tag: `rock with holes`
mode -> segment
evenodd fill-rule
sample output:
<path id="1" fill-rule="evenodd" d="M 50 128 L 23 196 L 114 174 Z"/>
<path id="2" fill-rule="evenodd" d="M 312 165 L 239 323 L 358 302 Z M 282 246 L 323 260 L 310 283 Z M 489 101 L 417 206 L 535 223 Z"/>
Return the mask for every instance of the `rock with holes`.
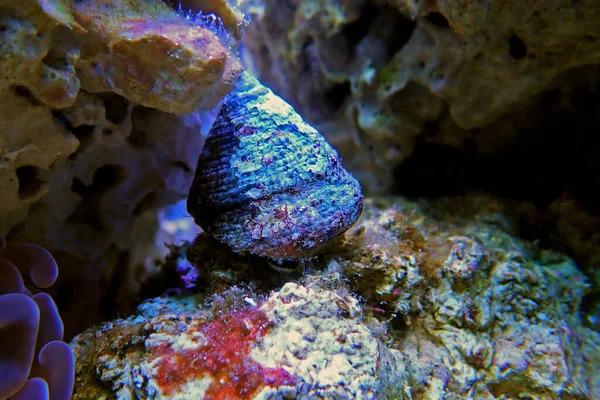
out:
<path id="1" fill-rule="evenodd" d="M 542 146 L 553 124 L 543 125 L 548 119 L 547 102 L 562 104 L 587 92 L 597 93 L 597 78 L 577 67 L 600 64 L 600 3 L 596 1 L 537 0 L 528 2 L 492 0 L 488 1 L 346 0 L 339 1 L 319 0 L 302 1 L 266 0 L 248 10 L 253 21 L 244 38 L 252 55 L 257 76 L 290 103 L 338 149 L 349 170 L 357 176 L 368 193 L 385 191 L 393 185 L 394 169 L 414 154 L 415 144 L 423 141 L 458 147 L 468 144 L 479 153 L 499 153 L 516 144 L 520 132 Z M 580 118 L 576 115 L 562 130 L 569 133 Z M 429 153 L 422 153 L 425 173 L 430 171 Z M 543 91 L 555 90 L 550 99 L 536 95 Z M 591 175 L 597 166 L 595 162 L 586 172 Z M 410 177 L 408 173 L 401 184 L 405 188 Z M 526 141 L 527 150 L 538 147 Z M 560 136 L 561 145 L 571 138 Z M 572 107 L 579 110 L 585 99 Z M 593 130 L 597 120 L 586 131 Z"/>
<path id="2" fill-rule="evenodd" d="M 180 10 L 185 10 L 192 17 L 198 13 L 206 15 L 211 20 L 214 16 L 218 16 L 220 20 L 216 23 L 222 24 L 226 31 L 239 40 L 244 32 L 244 28 L 248 25 L 248 20 L 247 16 L 243 14 L 237 5 L 240 1 L 216 0 L 167 0 L 168 3 Z"/>
<path id="3" fill-rule="evenodd" d="M 159 0 L 48 1 L 26 0 L 19 2 L 0 0 L 0 214 L 0 235 L 41 245 L 53 251 L 62 267 L 61 280 L 68 293 L 63 295 L 67 335 L 105 317 L 99 317 L 100 299 L 108 290 L 119 304 L 127 303 L 156 255 L 157 209 L 186 197 L 193 178 L 193 170 L 213 115 L 212 109 L 231 88 L 242 67 L 233 49 L 236 43 L 213 15 L 210 19 L 180 12 Z M 77 295 L 71 288 L 87 293 L 81 301 L 73 301 Z M 198 107 L 210 110 L 196 113 Z M 74 319 L 80 326 L 70 325 Z"/>
<path id="4" fill-rule="evenodd" d="M 141 104 L 147 107 L 179 114 L 190 113 L 199 108 L 211 109 L 229 92 L 241 70 L 240 62 L 230 49 L 233 43 L 224 30 L 217 32 L 202 22 L 180 15 L 160 1 L 144 2 L 143 7 L 140 0 L 66 3 L 59 1 L 49 4 L 28 0 L 17 4 L 7 1 L 0 18 L 2 53 L 0 71 L 0 156 L 0 187 L 5 195 L 0 201 L 0 216 L 8 216 L 11 220 L 23 218 L 23 211 L 48 191 L 47 180 L 43 176 L 59 162 L 76 151 L 83 153 L 92 139 L 91 126 L 99 126 L 94 109 L 107 101 L 106 119 L 108 123 L 120 124 L 131 111 L 129 104 Z M 8 222 L 0 232 L 4 235 L 13 223 Z M 104 135 L 110 136 L 111 128 L 107 126 Z M 99 93 L 97 98 L 90 98 L 89 93 Z M 70 121 L 68 113 L 77 113 Z"/>
<path id="5" fill-rule="evenodd" d="M 240 62 L 230 49 L 232 42 L 225 34 L 178 14 L 160 1 L 144 2 L 143 7 L 140 0 L 96 2 L 92 1 L 74 2 L 71 6 L 65 1 L 49 3 L 27 0 L 17 5 L 11 2 L 0 2 L 3 12 L 0 18 L 2 54 L 0 61 L 0 111 L 0 152 L 2 159 L 0 166 L 0 186 L 5 194 L 0 202 L 0 216 L 8 215 L 36 201 L 47 189 L 42 178 L 36 176 L 43 170 L 50 170 L 54 163 L 77 150 L 83 151 L 87 143 L 85 130 L 72 131 L 83 123 L 58 117 L 52 110 L 81 107 L 82 101 L 74 106 L 79 94 L 101 93 L 96 103 L 102 103 L 103 99 L 118 94 L 129 101 L 115 100 L 106 114 L 109 121 L 119 123 L 128 115 L 127 103 L 136 103 L 163 111 L 181 114 L 194 112 L 197 108 L 211 109 L 229 92 L 241 70 Z M 17 175 L 14 170 L 29 166 Z M 91 119 L 86 125 L 95 125 Z"/>

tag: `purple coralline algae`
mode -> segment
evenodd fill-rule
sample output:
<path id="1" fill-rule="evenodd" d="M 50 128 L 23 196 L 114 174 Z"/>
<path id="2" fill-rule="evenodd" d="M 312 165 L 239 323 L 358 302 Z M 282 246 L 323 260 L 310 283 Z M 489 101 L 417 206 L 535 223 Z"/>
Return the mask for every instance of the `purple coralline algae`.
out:
<path id="1" fill-rule="evenodd" d="M 347 230 L 361 214 L 363 197 L 360 184 L 342 166 L 337 153 L 315 129 L 303 121 L 292 107 L 259 82 L 250 73 L 244 72 L 232 94 L 227 97 L 211 131 L 198 161 L 195 178 L 188 199 L 188 210 L 201 227 L 234 250 L 277 259 L 297 259 L 311 256 L 331 240 Z"/>
<path id="2" fill-rule="evenodd" d="M 34 285 L 41 288 L 46 288 L 52 285 L 57 278 L 58 270 L 55 260 L 48 252 L 39 246 L 21 243 L 9 243 L 0 237 L 0 378 L 0 399 L 39 399 L 68 400 L 71 396 L 74 380 L 74 362 L 73 355 L 68 345 L 62 341 L 63 335 L 63 325 L 56 306 L 50 296 L 45 293 L 34 294 L 25 287 L 22 275 L 28 275 Z"/>

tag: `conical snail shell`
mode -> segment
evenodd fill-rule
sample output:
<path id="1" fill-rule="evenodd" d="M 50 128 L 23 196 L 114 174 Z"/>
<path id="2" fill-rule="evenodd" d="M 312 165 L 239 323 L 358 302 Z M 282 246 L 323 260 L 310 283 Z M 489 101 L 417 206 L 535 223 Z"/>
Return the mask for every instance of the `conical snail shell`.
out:
<path id="1" fill-rule="evenodd" d="M 306 123 L 292 107 L 259 82 L 249 72 L 244 72 L 233 91 L 227 98 L 210 132 L 198 161 L 195 178 L 187 202 L 188 210 L 198 225 L 237 252 L 246 252 L 278 260 L 306 258 L 314 254 L 328 242 L 348 229 L 361 214 L 363 199 L 360 184 L 342 166 L 336 152 L 314 128 Z"/>

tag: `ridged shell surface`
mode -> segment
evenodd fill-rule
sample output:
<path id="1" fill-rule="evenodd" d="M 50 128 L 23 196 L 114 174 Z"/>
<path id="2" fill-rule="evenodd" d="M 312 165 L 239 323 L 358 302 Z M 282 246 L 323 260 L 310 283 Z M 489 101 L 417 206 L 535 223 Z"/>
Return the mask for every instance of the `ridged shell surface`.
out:
<path id="1" fill-rule="evenodd" d="M 198 161 L 195 178 L 188 199 L 188 210 L 198 225 L 234 250 L 277 259 L 299 259 L 311 256 L 325 244 L 346 230 L 356 221 L 362 209 L 363 198 L 360 185 L 342 166 L 336 152 L 314 128 L 305 122 L 293 108 L 245 71 L 235 89 L 227 98 L 210 132 Z"/>

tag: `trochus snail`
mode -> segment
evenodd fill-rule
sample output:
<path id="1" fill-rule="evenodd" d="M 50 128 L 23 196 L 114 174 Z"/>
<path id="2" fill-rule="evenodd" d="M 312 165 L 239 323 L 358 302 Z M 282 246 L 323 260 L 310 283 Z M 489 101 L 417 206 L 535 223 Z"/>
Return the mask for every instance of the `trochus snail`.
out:
<path id="1" fill-rule="evenodd" d="M 279 260 L 302 259 L 312 256 L 328 242 L 345 231 L 356 221 L 362 210 L 363 198 L 360 183 L 343 168 L 336 151 L 328 144 L 323 136 L 303 120 L 291 106 L 263 85 L 247 71 L 239 79 L 233 92 L 227 96 L 207 139 L 199 160 L 187 203 L 188 210 L 198 225 L 237 252 L 246 252 Z"/>

